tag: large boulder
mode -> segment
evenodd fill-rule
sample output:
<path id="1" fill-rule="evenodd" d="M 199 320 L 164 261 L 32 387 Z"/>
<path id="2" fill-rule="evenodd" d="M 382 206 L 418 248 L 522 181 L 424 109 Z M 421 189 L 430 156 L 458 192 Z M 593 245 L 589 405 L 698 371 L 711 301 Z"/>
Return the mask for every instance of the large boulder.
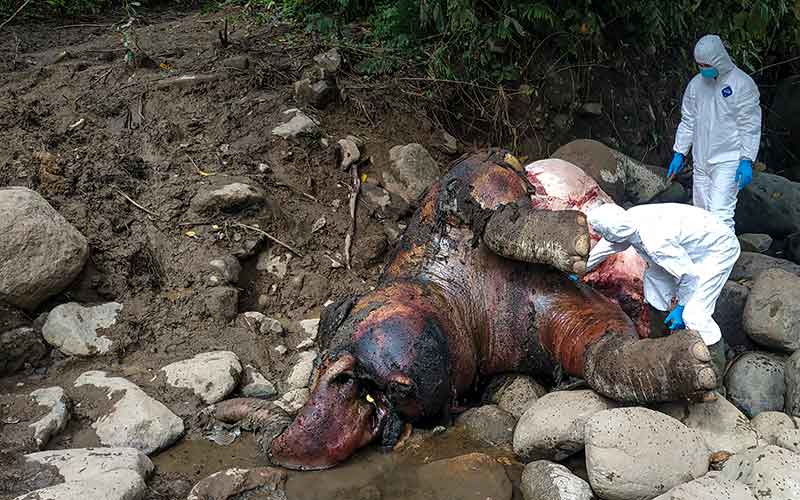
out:
<path id="1" fill-rule="evenodd" d="M 699 478 L 707 472 L 709 465 L 709 451 L 701 434 L 669 416 L 646 408 L 635 407 L 606 410 L 596 414 L 586 422 L 586 465 L 590 484 L 597 495 L 606 500 L 649 500 L 683 483 Z"/>
<path id="2" fill-rule="evenodd" d="M 730 280 L 741 281 L 741 280 L 752 281 L 763 271 L 778 268 L 800 277 L 800 265 L 794 263 L 787 260 L 751 252 L 742 252 L 734 266 L 729 277 Z"/>
<path id="3" fill-rule="evenodd" d="M 777 436 L 786 430 L 796 430 L 797 424 L 793 418 L 785 413 L 776 411 L 767 411 L 761 413 L 751 420 L 751 426 L 756 430 L 763 441 L 767 444 L 776 444 L 777 440 Z"/>
<path id="4" fill-rule="evenodd" d="M 728 350 L 727 355 L 729 359 L 738 354 L 748 351 L 756 350 L 756 345 L 744 331 L 743 322 L 743 313 L 749 293 L 749 288 L 734 281 L 729 280 L 725 284 L 717 301 L 713 318 L 720 328 Z"/>
<path id="5" fill-rule="evenodd" d="M 85 356 L 108 353 L 114 346 L 113 339 L 99 330 L 109 328 L 115 324 L 118 316 L 123 308 L 122 304 L 114 302 L 85 307 L 77 303 L 71 302 L 56 307 L 47 315 L 47 319 L 41 330 L 45 341 L 65 354 L 70 355 Z"/>
<path id="6" fill-rule="evenodd" d="M 468 435 L 478 441 L 482 441 L 491 445 L 497 446 L 504 445 L 511 445 L 516 421 L 511 414 L 494 405 L 486 405 L 477 408 L 473 408 L 460 415 L 456 421 L 456 424 L 464 427 Z"/>
<path id="7" fill-rule="evenodd" d="M 721 473 L 719 478 L 740 482 L 748 485 L 758 500 L 797 500 L 800 496 L 800 455 L 776 446 L 769 445 L 765 447 L 753 449 L 741 454 L 735 455 L 727 461 Z"/>
<path id="8" fill-rule="evenodd" d="M 383 179 L 384 187 L 390 192 L 398 195 L 410 204 L 415 204 L 418 200 L 428 189 L 434 183 L 438 180 L 440 174 L 438 166 L 427 150 L 420 144 L 413 143 L 403 146 L 395 146 L 389 151 L 390 161 L 388 167 L 383 173 Z"/>
<path id="9" fill-rule="evenodd" d="M 588 419 L 597 413 L 615 407 L 614 403 L 590 390 L 578 390 L 576 391 L 558 391 L 550 393 L 537 400 L 521 417 L 514 432 L 513 445 L 514 451 L 524 462 L 538 459 L 561 460 L 584 449 L 584 427 Z"/>
<path id="10" fill-rule="evenodd" d="M 790 181 L 783 177 L 774 174 L 755 172 L 751 183 L 739 193 L 735 217 L 736 229 L 737 233 L 760 233 L 767 234 L 773 237 L 784 237 L 796 232 L 800 231 L 800 183 Z"/>
<path id="11" fill-rule="evenodd" d="M 796 351 L 786 362 L 784 368 L 784 382 L 786 390 L 785 397 L 785 403 L 784 410 L 790 415 L 800 417 L 800 351 Z"/>
<path id="12" fill-rule="evenodd" d="M 567 161 L 579 167 L 590 177 L 597 182 L 603 191 L 613 198 L 617 204 L 622 204 L 625 200 L 626 173 L 609 147 L 597 141 L 588 139 L 577 139 L 562 146 L 553 153 L 551 157 Z"/>
<path id="13" fill-rule="evenodd" d="M 190 390 L 207 404 L 213 404 L 226 398 L 238 385 L 242 371 L 242 366 L 236 354 L 230 351 L 212 351 L 198 354 L 192 358 L 172 363 L 161 369 L 168 385 L 175 388 L 184 388 Z"/>
<path id="14" fill-rule="evenodd" d="M 588 483 L 575 475 L 563 465 L 543 460 L 527 464 L 523 471 L 520 483 L 520 488 L 525 500 L 591 500 L 595 498 Z"/>
<path id="15" fill-rule="evenodd" d="M 483 398 L 485 402 L 496 404 L 500 408 L 512 414 L 515 418 L 519 419 L 531 405 L 547 393 L 546 389 L 539 384 L 536 380 L 531 377 L 524 375 L 503 375 L 493 379 L 485 390 Z"/>
<path id="16" fill-rule="evenodd" d="M 81 500 L 92 499 L 115 500 L 141 500 L 147 492 L 146 484 L 142 477 L 134 471 L 127 469 L 120 469 L 94 475 L 85 479 L 75 480 L 36 490 L 30 493 L 15 498 L 14 500 Z"/>
<path id="17" fill-rule="evenodd" d="M 780 269 L 769 269 L 757 276 L 749 295 L 744 312 L 744 329 L 753 340 L 762 345 L 774 349 L 792 352 L 800 349 L 800 292 L 800 277 Z"/>
<path id="18" fill-rule="evenodd" d="M 36 192 L 22 187 L 0 188 L 0 261 L 4 262 L 0 268 L 0 300 L 27 310 L 33 310 L 46 299 L 64 290 L 76 277 L 82 269 L 88 257 L 88 244 L 85 237 Z"/>
<path id="19" fill-rule="evenodd" d="M 775 444 L 780 447 L 796 453 L 800 453 L 800 429 L 787 429 L 782 431 L 777 435 Z"/>
<path id="20" fill-rule="evenodd" d="M 763 411 L 781 411 L 784 407 L 786 389 L 784 380 L 786 357 L 774 354 L 762 352 L 748 352 L 737 359 L 729 368 L 725 377 L 724 384 L 727 390 L 727 397 L 746 415 L 751 419 Z"/>
<path id="21" fill-rule="evenodd" d="M 26 327 L 20 327 L 4 332 L 0 332 L 0 375 L 5 375 L 13 373 L 23 368 L 27 364 L 32 364 L 42 359 L 47 354 L 48 349 L 40 334 L 32 328 Z"/>
<path id="22" fill-rule="evenodd" d="M 670 490 L 666 493 L 655 498 L 654 500 L 755 500 L 755 496 L 747 485 L 733 480 L 716 477 L 711 477 L 708 475 L 703 477 L 675 487 Z"/>

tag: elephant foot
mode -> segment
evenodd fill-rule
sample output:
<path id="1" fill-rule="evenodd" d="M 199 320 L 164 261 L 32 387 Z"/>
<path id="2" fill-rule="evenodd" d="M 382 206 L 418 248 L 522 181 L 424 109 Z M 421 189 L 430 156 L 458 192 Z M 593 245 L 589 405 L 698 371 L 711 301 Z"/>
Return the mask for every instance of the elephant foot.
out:
<path id="1" fill-rule="evenodd" d="M 586 273 L 586 262 L 590 249 L 590 241 L 586 217 L 581 212 L 574 210 L 555 211 L 534 209 L 525 203 L 501 206 L 490 218 L 485 228 L 483 240 L 489 249 L 497 254 L 510 259 L 524 262 L 550 265 L 564 272 L 582 275 Z"/>
<path id="2" fill-rule="evenodd" d="M 586 351 L 584 372 L 587 382 L 597 392 L 615 400 L 641 404 L 689 399 L 699 401 L 713 399 L 711 392 L 716 388 L 719 382 L 712 364 L 709 350 L 696 332 L 683 330 L 662 338 L 644 339 L 633 339 L 611 333 L 597 340 Z"/>

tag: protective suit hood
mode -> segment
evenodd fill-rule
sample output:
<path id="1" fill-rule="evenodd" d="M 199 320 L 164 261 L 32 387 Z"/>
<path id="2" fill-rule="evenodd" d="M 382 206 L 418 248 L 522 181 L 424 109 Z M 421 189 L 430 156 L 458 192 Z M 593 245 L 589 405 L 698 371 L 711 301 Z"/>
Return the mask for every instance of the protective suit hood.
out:
<path id="1" fill-rule="evenodd" d="M 727 74 L 736 67 L 726 50 L 720 37 L 716 35 L 704 35 L 697 43 L 694 49 L 694 57 L 696 62 L 710 65 L 717 69 L 720 75 Z"/>
<path id="2" fill-rule="evenodd" d="M 637 231 L 634 219 L 622 208 L 612 203 L 608 203 L 594 208 L 587 212 L 587 220 L 594 231 L 610 242 L 619 243 L 631 242 L 636 239 Z"/>

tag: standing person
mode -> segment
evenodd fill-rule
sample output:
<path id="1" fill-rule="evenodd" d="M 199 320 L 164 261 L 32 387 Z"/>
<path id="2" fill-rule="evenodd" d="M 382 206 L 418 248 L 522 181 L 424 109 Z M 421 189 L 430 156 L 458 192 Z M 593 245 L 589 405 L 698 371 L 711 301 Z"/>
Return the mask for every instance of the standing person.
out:
<path id="1" fill-rule="evenodd" d="M 760 96 L 758 88 L 752 79 L 734 64 L 717 35 L 705 35 L 697 43 L 694 49 L 694 57 L 700 71 L 689 83 L 684 93 L 681 111 L 682 117 L 676 133 L 673 158 L 668 169 L 668 177 L 676 174 L 683 168 L 685 157 L 691 148 L 693 152 L 694 165 L 693 182 L 693 204 L 714 214 L 733 230 L 737 193 L 752 181 L 752 167 L 759 149 L 762 117 L 759 101 Z"/>
<path id="2" fill-rule="evenodd" d="M 587 220 L 591 228 L 602 237 L 589 254 L 586 270 L 591 271 L 612 254 L 621 252 L 632 246 L 648 265 L 643 277 L 645 302 L 661 313 L 651 314 L 651 321 L 669 311 L 664 322 L 670 330 L 687 328 L 698 332 L 709 349 L 718 380 L 722 380 L 725 363 L 725 348 L 720 329 L 712 317 L 717 300 L 740 253 L 740 245 L 732 230 L 709 212 L 689 205 L 669 203 L 636 206 L 627 210 L 610 203 L 588 210 Z"/>

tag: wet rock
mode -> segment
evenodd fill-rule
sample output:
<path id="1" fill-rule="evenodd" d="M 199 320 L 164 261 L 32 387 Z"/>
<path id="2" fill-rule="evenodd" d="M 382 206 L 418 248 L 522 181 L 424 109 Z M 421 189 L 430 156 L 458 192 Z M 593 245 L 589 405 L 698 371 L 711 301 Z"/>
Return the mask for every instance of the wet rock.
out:
<path id="1" fill-rule="evenodd" d="M 800 417 L 800 351 L 793 354 L 787 361 L 784 367 L 784 384 L 786 388 L 784 409 L 786 413 L 793 416 Z"/>
<path id="2" fill-rule="evenodd" d="M 613 153 L 611 148 L 597 141 L 586 139 L 580 139 L 568 143 L 555 151 L 550 157 L 564 160 L 577 166 L 598 183 L 603 190 L 619 204 L 625 201 L 625 186 L 626 176 Z"/>
<path id="3" fill-rule="evenodd" d="M 187 500 L 231 500 L 243 498 L 239 495 L 247 495 L 247 498 L 258 498 L 262 500 L 286 500 L 286 495 L 284 490 L 287 472 L 281 469 L 268 467 L 250 469 L 232 468 L 215 473 L 197 483 L 188 495 Z"/>
<path id="4" fill-rule="evenodd" d="M 66 425 L 69 418 L 69 401 L 61 387 L 51 387 L 34 391 L 29 394 L 8 394 L 0 395 L 0 413 L 2 417 L 0 429 L 0 450 L 7 452 L 20 452 L 38 450 L 45 446 L 53 436 L 62 431 Z"/>
<path id="5" fill-rule="evenodd" d="M 483 400 L 495 404 L 500 408 L 510 413 L 517 419 L 521 418 L 525 411 L 547 392 L 542 386 L 531 377 L 523 375 L 506 375 L 493 378 L 484 393 Z"/>
<path id="6" fill-rule="evenodd" d="M 292 118 L 287 122 L 272 129 L 272 134 L 279 136 L 285 139 L 293 139 L 302 136 L 316 136 L 319 132 L 319 127 L 318 123 L 303 113 L 297 110 L 289 110 L 283 114 L 293 114 Z"/>
<path id="7" fill-rule="evenodd" d="M 427 150 L 420 144 L 413 143 L 403 146 L 395 146 L 389 152 L 390 164 L 383 174 L 384 187 L 389 191 L 398 195 L 410 204 L 415 205 L 418 200 L 439 177 L 439 169 L 436 163 Z"/>
<path id="8" fill-rule="evenodd" d="M 228 351 L 215 351 L 197 354 L 193 358 L 172 363 L 161 369 L 168 385 L 177 388 L 185 388 L 190 390 L 208 404 L 213 404 L 226 398 L 238 385 L 242 370 L 241 364 L 235 353 Z"/>
<path id="9" fill-rule="evenodd" d="M 730 280 L 741 281 L 741 280 L 752 281 L 762 272 L 766 270 L 778 268 L 800 277 L 800 265 L 791 262 L 787 260 L 776 258 L 761 254 L 750 252 L 742 252 L 733 269 L 729 278 Z"/>
<path id="10" fill-rule="evenodd" d="M 728 349 L 728 359 L 733 358 L 736 354 L 757 349 L 756 345 L 744 331 L 743 322 L 743 313 L 749 293 L 749 288 L 734 281 L 727 281 L 717 301 L 713 318 L 719 326 Z"/>
<path id="11" fill-rule="evenodd" d="M 231 255 L 226 255 L 219 258 L 214 259 L 209 262 L 209 266 L 220 275 L 225 282 L 234 284 L 238 282 L 240 273 L 242 269 L 241 265 L 237 259 Z"/>
<path id="12" fill-rule="evenodd" d="M 776 411 L 766 411 L 761 413 L 751 420 L 751 425 L 759 434 L 762 439 L 768 444 L 775 445 L 778 434 L 785 430 L 793 430 L 797 428 L 796 422 L 790 416 L 785 413 Z"/>
<path id="13" fill-rule="evenodd" d="M 512 496 L 512 485 L 502 465 L 493 458 L 481 453 L 474 453 L 449 459 L 435 461 L 419 467 L 416 472 L 416 481 L 411 482 L 407 485 L 395 485 L 397 489 L 405 493 L 394 498 L 405 498 L 410 500 L 437 499 L 460 500 L 475 499 L 510 500 Z M 447 481 L 441 480 L 448 477 Z"/>
<path id="14" fill-rule="evenodd" d="M 800 349 L 800 286 L 800 277 L 779 269 L 769 269 L 758 275 L 749 294 L 744 311 L 744 328 L 748 335 L 757 343 L 770 348 L 792 352 Z"/>
<path id="15" fill-rule="evenodd" d="M 782 176 L 761 172 L 754 172 L 752 182 L 743 190 L 739 193 L 735 219 L 737 233 L 760 233 L 767 234 L 773 237 L 784 237 L 796 232 L 800 231 L 800 183 L 790 181 Z"/>
<path id="16" fill-rule="evenodd" d="M 319 54 L 314 57 L 314 61 L 316 65 L 327 73 L 332 75 L 338 73 L 341 67 L 342 59 L 340 52 L 337 48 L 332 48 L 326 52 Z"/>
<path id="17" fill-rule="evenodd" d="M 786 449 L 795 453 L 800 454 L 800 429 L 786 429 L 777 434 L 775 444 L 780 447 Z"/>
<path id="18" fill-rule="evenodd" d="M 719 394 L 716 401 L 698 403 L 678 402 L 661 405 L 658 410 L 675 418 L 688 427 L 696 430 L 703 436 L 710 452 L 726 451 L 730 453 L 739 453 L 759 445 L 757 432 L 751 425 L 747 417 L 738 410 L 735 406 Z"/>
<path id="19" fill-rule="evenodd" d="M 236 318 L 239 298 L 239 293 L 237 289 L 229 286 L 213 287 L 205 291 L 204 298 L 205 309 L 207 314 L 212 318 L 228 321 Z"/>
<path id="20" fill-rule="evenodd" d="M 580 390 L 576 391 L 556 391 L 539 398 L 520 418 L 514 433 L 513 444 L 514 451 L 524 462 L 538 459 L 561 460 L 584 449 L 584 427 L 589 418 L 597 413 L 615 406 L 611 401 L 606 399 L 590 390 Z"/>
<path id="21" fill-rule="evenodd" d="M 92 499 L 115 500 L 138 500 L 143 498 L 147 491 L 145 481 L 134 471 L 126 469 L 119 469 L 95 475 L 89 478 L 66 482 L 34 491 L 13 500 L 83 500 Z"/>
<path id="22" fill-rule="evenodd" d="M 211 214 L 219 212 L 229 213 L 260 205 L 264 203 L 266 199 L 264 192 L 259 188 L 249 183 L 243 182 L 218 180 L 213 185 L 203 188 L 191 199 L 190 206 L 193 211 L 200 214 Z"/>
<path id="23" fill-rule="evenodd" d="M 115 470 L 131 470 L 145 480 L 153 472 L 154 466 L 150 459 L 139 450 L 132 448 L 78 448 L 74 449 L 52 450 L 33 453 L 24 456 L 26 467 L 33 470 L 40 470 L 44 471 L 48 468 L 55 468 L 59 476 L 66 482 L 85 480 Z"/>
<path id="24" fill-rule="evenodd" d="M 40 334 L 32 328 L 23 327 L 0 333 L 0 375 L 4 375 L 11 374 L 21 369 L 27 364 L 31 364 L 40 360 L 46 355 L 48 350 Z"/>
<path id="25" fill-rule="evenodd" d="M 240 391 L 243 396 L 267 399 L 274 397 L 277 393 L 274 385 L 268 380 L 254 367 L 250 365 L 246 365 L 243 371 L 240 387 Z"/>
<path id="26" fill-rule="evenodd" d="M 304 78 L 294 83 L 295 99 L 299 105 L 310 105 L 321 109 L 335 99 L 338 91 L 335 83 L 327 79 L 315 80 Z"/>
<path id="27" fill-rule="evenodd" d="M 287 379 L 287 383 L 290 390 L 299 389 L 307 387 L 314 368 L 314 363 L 317 357 L 317 351 L 307 351 L 299 353 L 297 362 L 293 367 Z"/>
<path id="28" fill-rule="evenodd" d="M 275 401 L 276 405 L 290 415 L 296 414 L 308 400 L 310 396 L 309 388 L 303 388 L 291 390 L 283 395 L 280 400 Z"/>
<path id="29" fill-rule="evenodd" d="M 588 115 L 595 116 L 602 116 L 603 112 L 603 108 L 602 103 L 598 102 L 591 102 L 589 103 L 584 103 L 580 109 L 581 113 Z"/>
<path id="30" fill-rule="evenodd" d="M 33 432 L 33 437 L 38 447 L 42 448 L 49 442 L 51 438 L 59 433 L 65 428 L 70 416 L 69 408 L 70 402 L 63 389 L 56 386 L 33 391 L 30 396 L 35 404 L 46 409 L 46 414 L 29 425 Z"/>
<path id="31" fill-rule="evenodd" d="M 720 474 L 719 478 L 740 482 L 749 486 L 756 499 L 773 500 L 795 500 L 800 497 L 800 456 L 780 447 L 770 445 L 765 447 L 754 449 L 732 457 L 728 460 Z"/>
<path id="32" fill-rule="evenodd" d="M 85 356 L 108 353 L 113 347 L 113 340 L 107 336 L 102 335 L 101 329 L 106 329 L 116 324 L 117 317 L 123 308 L 122 304 L 112 302 L 93 306 L 85 307 L 77 303 L 72 302 L 55 307 L 49 314 L 42 330 L 43 337 L 49 344 L 67 355 Z"/>
<path id="33" fill-rule="evenodd" d="M 102 445 L 110 447 L 132 447 L 149 454 L 166 447 L 173 443 L 183 434 L 184 428 L 183 422 L 164 405 L 149 396 L 136 385 L 123 378 L 117 377 L 109 377 L 107 373 L 100 371 L 90 371 L 84 373 L 77 378 L 73 386 L 81 390 L 81 411 L 94 422 L 91 426 Z"/>
<path id="34" fill-rule="evenodd" d="M 738 358 L 728 370 L 725 377 L 725 384 L 728 399 L 733 403 L 746 415 L 751 419 L 763 411 L 781 411 L 784 407 L 784 396 L 785 392 L 784 371 L 786 357 L 762 352 L 748 352 Z"/>
<path id="35" fill-rule="evenodd" d="M 680 484 L 699 478 L 707 472 L 709 464 L 709 453 L 703 438 L 696 430 L 687 427 L 672 417 L 646 408 L 635 407 L 612 409 L 595 414 L 586 424 L 586 463 L 588 476 L 592 488 L 598 496 L 607 500 L 643 500 L 653 498 Z"/>
<path id="36" fill-rule="evenodd" d="M 88 257 L 88 243 L 85 237 L 36 192 L 22 187 L 0 187 L 0 243 L 0 261 L 4 262 L 0 269 L 0 300 L 22 309 L 33 310 L 47 298 L 62 291 L 72 282 L 82 269 Z"/>
<path id="37" fill-rule="evenodd" d="M 749 487 L 746 485 L 732 480 L 715 477 L 706 476 L 675 487 L 670 490 L 666 493 L 655 498 L 655 500 L 756 500 Z"/>
<path id="38" fill-rule="evenodd" d="M 741 251 L 749 252 L 762 253 L 766 252 L 772 244 L 773 240 L 771 236 L 764 234 L 746 233 L 738 236 L 738 239 L 740 243 Z"/>
<path id="39" fill-rule="evenodd" d="M 588 483 L 576 476 L 564 466 L 556 463 L 542 460 L 531 463 L 525 466 L 520 483 L 520 488 L 525 500 L 594 500 L 594 495 Z"/>
<path id="40" fill-rule="evenodd" d="M 458 417 L 456 424 L 464 427 L 467 433 L 474 439 L 478 441 L 482 441 L 494 446 L 511 445 L 516 421 L 511 414 L 494 405 L 486 405 L 481 407 L 469 409 Z"/>

